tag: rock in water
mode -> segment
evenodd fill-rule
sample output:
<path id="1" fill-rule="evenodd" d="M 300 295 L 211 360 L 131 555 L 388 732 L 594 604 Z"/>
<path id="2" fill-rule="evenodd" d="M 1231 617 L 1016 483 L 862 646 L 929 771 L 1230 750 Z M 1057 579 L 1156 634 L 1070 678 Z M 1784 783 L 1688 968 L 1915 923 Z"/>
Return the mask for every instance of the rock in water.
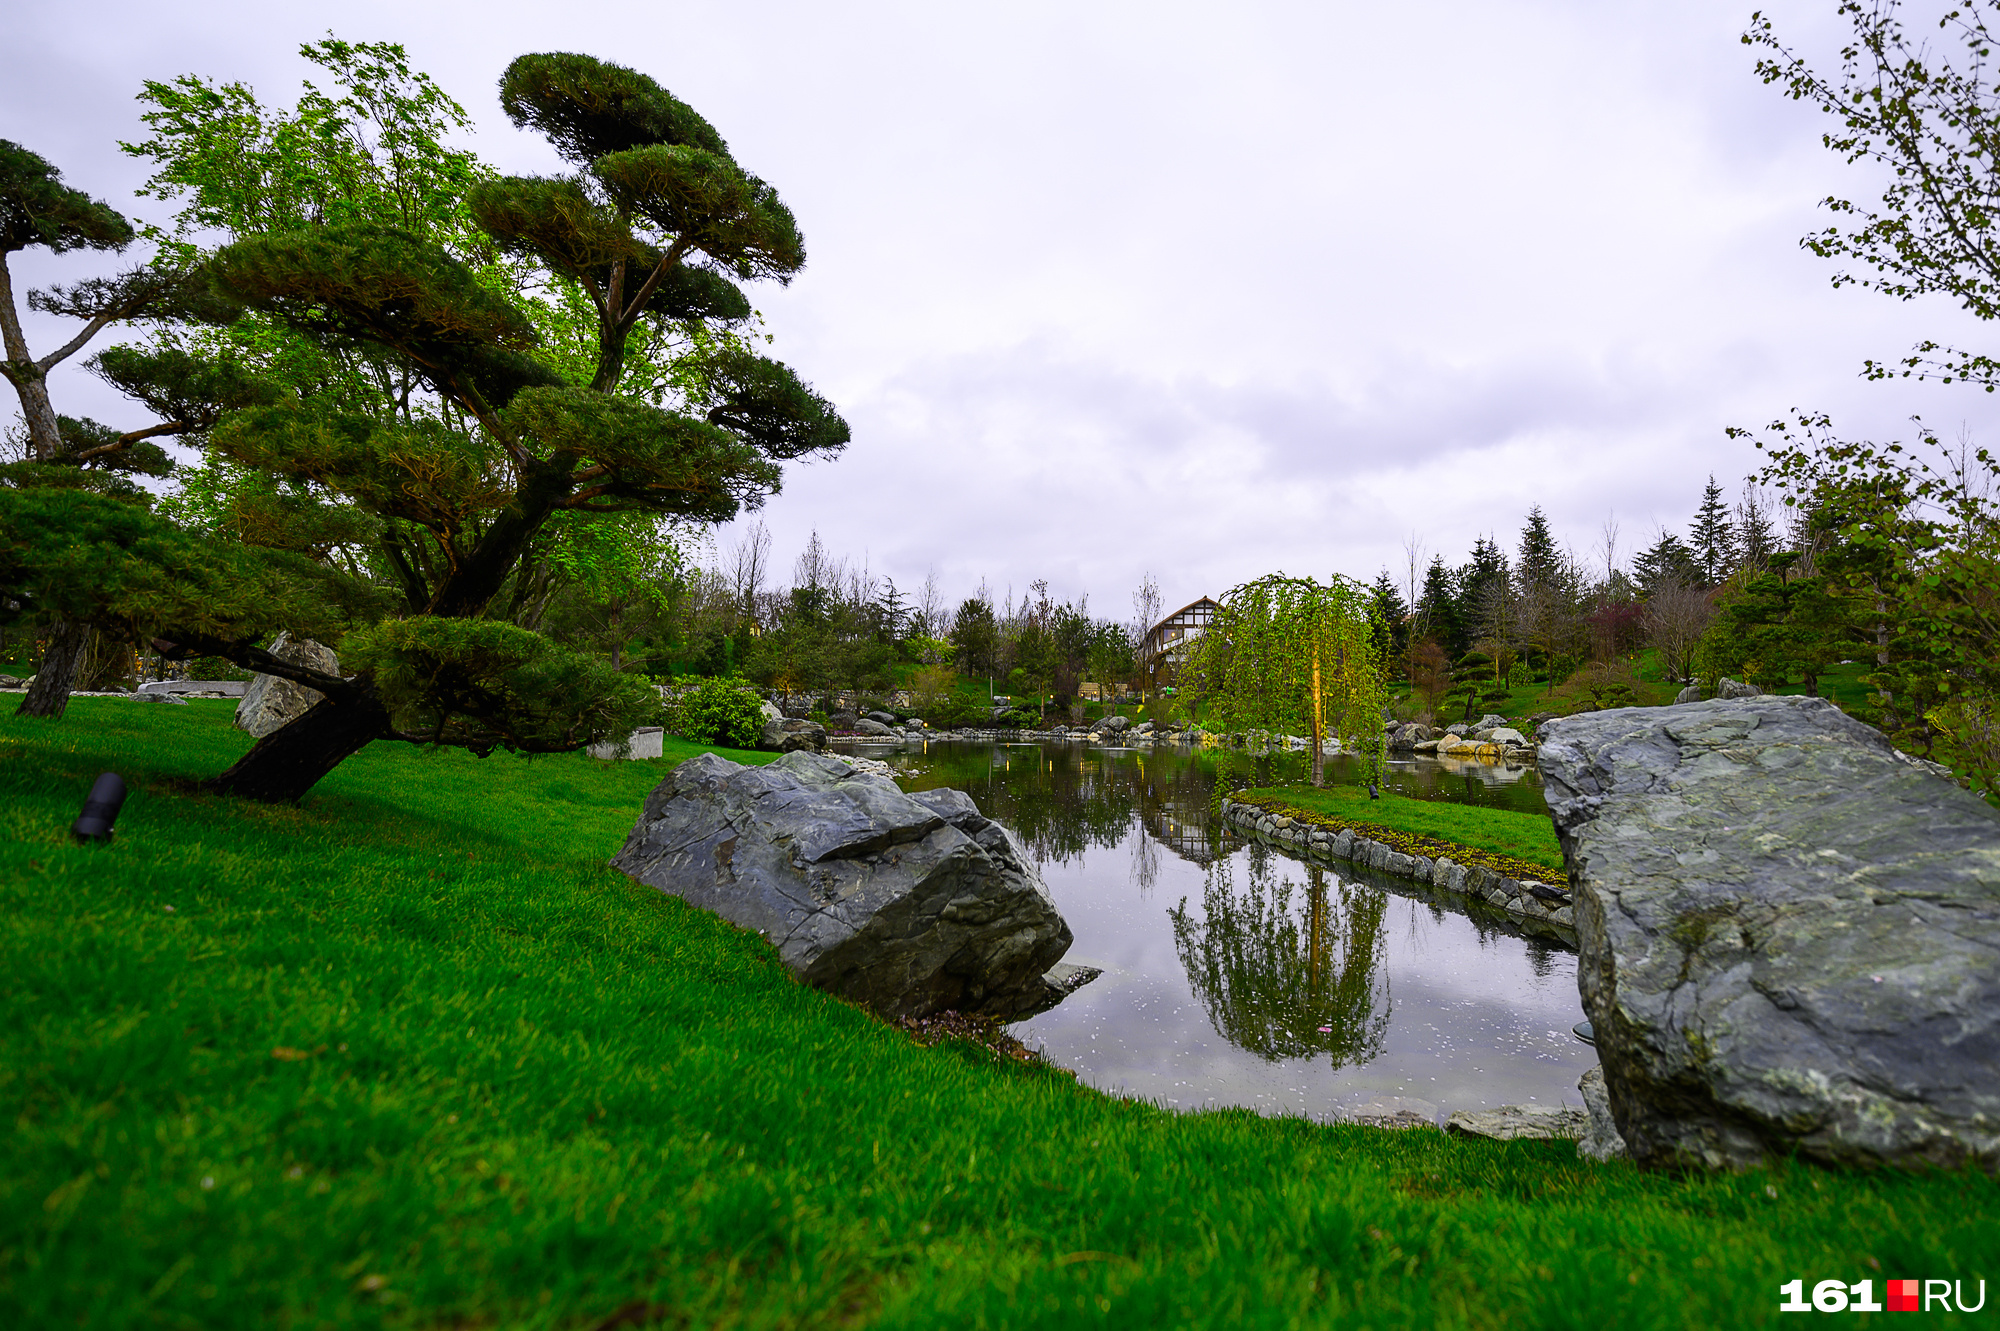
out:
<path id="1" fill-rule="evenodd" d="M 947 1010 L 1012 1018 L 1047 1009 L 1076 984 L 1070 973 L 1048 977 L 1073 940 L 1039 875 L 1006 830 L 982 816 L 965 793 L 947 788 L 906 795 L 888 777 L 862 773 L 840 758 L 797 751 L 762 767 L 746 767 L 707 753 L 685 762 L 656 787 L 614 865 L 640 881 L 770 937 L 788 966 L 807 983 L 863 1004 L 890 1019 Z"/>
<path id="2" fill-rule="evenodd" d="M 259 673 L 245 687 L 234 717 L 234 725 L 260 739 L 291 723 L 324 697 L 320 692 L 289 680 Z M 338 657 L 331 649 L 311 639 L 290 640 L 288 633 L 280 633 L 268 650 L 280 659 L 329 674 L 339 674 Z"/>
<path id="3" fill-rule="evenodd" d="M 2000 1174 L 2000 812 L 1896 752 L 1882 735 L 1816 698 L 1761 696 L 1661 708 L 1606 711 L 1555 721 L 1544 728 L 1539 761 L 1575 897 L 1581 998 L 1596 1038 L 1614 1118 L 1631 1156 L 1641 1164 L 1743 1168 L 1793 1151 L 1834 1164 L 1967 1165 Z"/>

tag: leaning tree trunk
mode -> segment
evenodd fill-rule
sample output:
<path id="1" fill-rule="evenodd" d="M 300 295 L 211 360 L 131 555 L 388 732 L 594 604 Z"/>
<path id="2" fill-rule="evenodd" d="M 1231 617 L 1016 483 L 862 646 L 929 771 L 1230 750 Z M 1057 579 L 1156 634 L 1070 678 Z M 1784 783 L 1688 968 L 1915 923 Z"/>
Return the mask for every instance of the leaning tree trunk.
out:
<path id="1" fill-rule="evenodd" d="M 202 783 L 204 790 L 273 803 L 297 801 L 330 771 L 374 740 L 389 733 L 390 717 L 384 705 L 370 692 L 357 698 L 341 701 L 324 698 L 296 719 L 260 740 L 228 770 Z"/>
<path id="2" fill-rule="evenodd" d="M 36 675 L 17 711 L 17 715 L 58 719 L 64 714 L 79 670 L 90 645 L 92 630 L 89 624 L 79 620 L 59 619 L 52 626 L 52 636 Z"/>

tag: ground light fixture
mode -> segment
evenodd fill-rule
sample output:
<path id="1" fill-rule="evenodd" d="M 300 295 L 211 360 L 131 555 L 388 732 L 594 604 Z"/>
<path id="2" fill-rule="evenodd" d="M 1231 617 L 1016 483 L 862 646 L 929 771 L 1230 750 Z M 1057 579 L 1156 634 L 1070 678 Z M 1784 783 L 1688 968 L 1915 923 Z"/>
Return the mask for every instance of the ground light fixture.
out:
<path id="1" fill-rule="evenodd" d="M 1578 1039 L 1587 1044 L 1595 1045 L 1593 1024 L 1587 1020 L 1576 1024 L 1573 1028 L 1573 1033 Z"/>
<path id="2" fill-rule="evenodd" d="M 113 838 L 113 826 L 127 795 L 127 786 L 119 775 L 105 771 L 98 776 L 84 804 L 80 815 L 71 828 L 72 837 L 82 843 L 106 843 Z"/>

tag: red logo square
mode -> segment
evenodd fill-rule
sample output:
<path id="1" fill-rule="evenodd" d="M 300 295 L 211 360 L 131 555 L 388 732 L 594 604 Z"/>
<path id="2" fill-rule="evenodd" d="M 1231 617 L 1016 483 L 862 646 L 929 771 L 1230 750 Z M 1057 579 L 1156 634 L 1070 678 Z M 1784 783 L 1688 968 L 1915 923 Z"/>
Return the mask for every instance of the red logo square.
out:
<path id="1" fill-rule="evenodd" d="M 1887 1311 L 1920 1311 L 1920 1281 L 1913 1279 L 1887 1280 Z"/>

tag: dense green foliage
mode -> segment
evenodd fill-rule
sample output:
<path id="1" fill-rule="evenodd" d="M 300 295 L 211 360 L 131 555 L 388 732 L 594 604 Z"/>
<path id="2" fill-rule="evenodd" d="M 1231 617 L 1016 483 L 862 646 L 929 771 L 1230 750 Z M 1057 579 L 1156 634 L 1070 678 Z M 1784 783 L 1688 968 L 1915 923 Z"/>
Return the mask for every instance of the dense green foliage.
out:
<path id="1" fill-rule="evenodd" d="M 756 746 L 763 724 L 762 702 L 756 691 L 739 678 L 711 677 L 697 680 L 678 691 L 669 710 L 669 730 L 674 734 L 689 740 L 748 749 Z"/>
<path id="2" fill-rule="evenodd" d="M 1328 584 L 1274 574 L 1225 592 L 1206 632 L 1193 643 L 1181 675 L 1190 706 L 1202 708 L 1208 726 L 1230 732 L 1258 729 L 1309 737 L 1314 784 L 1323 776 L 1323 740 L 1330 738 L 1352 747 L 1373 767 L 1382 757 L 1383 670 L 1379 652 L 1381 634 L 1373 616 L 1377 603 L 1368 589 L 1341 577 Z"/>
<path id="3" fill-rule="evenodd" d="M 0 718 L 0 1107 L 9 1125 L 0 1177 L 0 1322 L 17 1326 L 585 1326 L 650 1305 L 671 1325 L 1052 1325 L 1490 1327 L 1614 1322 L 1626 1329 L 1772 1325 L 1785 1279 L 1990 1271 L 2000 1187 L 1983 1176 L 1840 1175 L 1801 1166 L 1694 1179 L 1581 1163 L 1568 1142 L 1492 1144 L 1222 1112 L 1181 1114 L 1103 1096 L 959 1044 L 930 1049 L 789 979 L 763 942 L 606 869 L 663 764 L 488 758 L 375 746 L 332 774 L 300 808 L 227 803 L 188 793 L 188 780 L 243 748 L 223 702 L 168 709 L 79 698 L 80 728 Z M 97 771 L 122 771 L 134 787 L 112 846 L 71 846 L 64 831 Z"/>
<path id="4" fill-rule="evenodd" d="M 1741 590 L 1735 619 L 1749 618 L 1775 653 L 1806 675 L 1842 648 L 1872 658 L 1874 692 L 1865 713 L 1902 746 L 1946 761 L 1990 799 L 2000 801 L 2000 514 L 1993 495 L 2000 468 L 1989 452 L 1965 442 L 1949 448 L 1919 419 L 1916 440 L 1884 444 L 1841 439 L 1823 414 L 1800 412 L 1770 425 L 1759 443 L 1771 456 L 1765 472 L 1812 535 L 1801 577 Z M 1859 261 L 1861 269 L 1836 272 L 1835 286 L 1856 283 L 1904 301 L 1929 293 L 1948 295 L 1981 321 L 2000 317 L 1994 266 L 1996 205 L 2000 196 L 1991 164 L 2000 123 L 1992 65 L 1994 6 L 1987 0 L 1955 4 L 1936 21 L 1937 37 L 1906 33 L 1898 4 L 1844 0 L 1838 11 L 1852 29 L 1836 75 L 1825 75 L 1781 43 L 1769 18 L 1756 16 L 1743 41 L 1762 50 L 1758 74 L 1832 119 L 1823 143 L 1849 162 L 1873 166 L 1882 191 L 1876 206 L 1836 197 L 1823 201 L 1836 220 L 1801 243 L 1822 257 Z M 1912 377 L 2000 388 L 2000 360 L 1925 340 L 1897 362 L 1867 362 L 1871 378 Z"/>
<path id="5" fill-rule="evenodd" d="M 663 529 L 725 520 L 778 489 L 783 461 L 840 450 L 848 428 L 795 374 L 728 331 L 748 310 L 730 279 L 789 278 L 805 261 L 797 226 L 773 190 L 730 159 L 711 130 L 643 74 L 582 56 L 522 56 L 502 80 L 503 101 L 518 123 L 548 126 L 578 174 L 556 178 L 497 177 L 440 139 L 465 116 L 390 45 L 354 47 L 331 39 L 305 51 L 344 85 L 340 99 L 311 90 L 294 114 L 267 114 L 243 88 L 191 79 L 148 86 L 150 140 L 131 149 L 159 164 L 150 191 L 188 200 L 176 232 L 155 237 L 231 308 L 227 326 L 125 356 L 262 367 L 256 400 L 212 403 L 208 475 L 177 508 L 129 516 L 145 533 L 128 541 L 96 540 L 82 497 L 66 543 L 23 540 L 24 503 L 0 487 L 0 541 L 13 549 L 6 589 L 15 612 L 64 617 L 155 644 L 167 657 L 214 656 L 297 679 L 326 695 L 321 715 L 283 727 L 219 779 L 216 788 L 263 799 L 294 799 L 333 764 L 377 738 L 544 752 L 623 734 L 653 709 L 647 690 L 611 663 L 535 632 L 561 572 L 594 602 L 639 600 Z M 346 680 L 275 661 L 260 646 L 277 623 L 351 650 Z M 225 601 L 192 616 L 209 565 L 251 562 L 266 572 L 260 603 L 233 617 Z M 136 543 L 172 595 L 107 601 L 78 569 L 125 567 Z M 647 374 L 625 392 L 627 361 L 678 338 L 692 369 L 666 398 Z M 575 305 L 587 306 L 588 361 L 544 347 L 577 331 Z M 217 229 L 231 238 L 213 253 L 196 249 L 194 236 Z"/>

